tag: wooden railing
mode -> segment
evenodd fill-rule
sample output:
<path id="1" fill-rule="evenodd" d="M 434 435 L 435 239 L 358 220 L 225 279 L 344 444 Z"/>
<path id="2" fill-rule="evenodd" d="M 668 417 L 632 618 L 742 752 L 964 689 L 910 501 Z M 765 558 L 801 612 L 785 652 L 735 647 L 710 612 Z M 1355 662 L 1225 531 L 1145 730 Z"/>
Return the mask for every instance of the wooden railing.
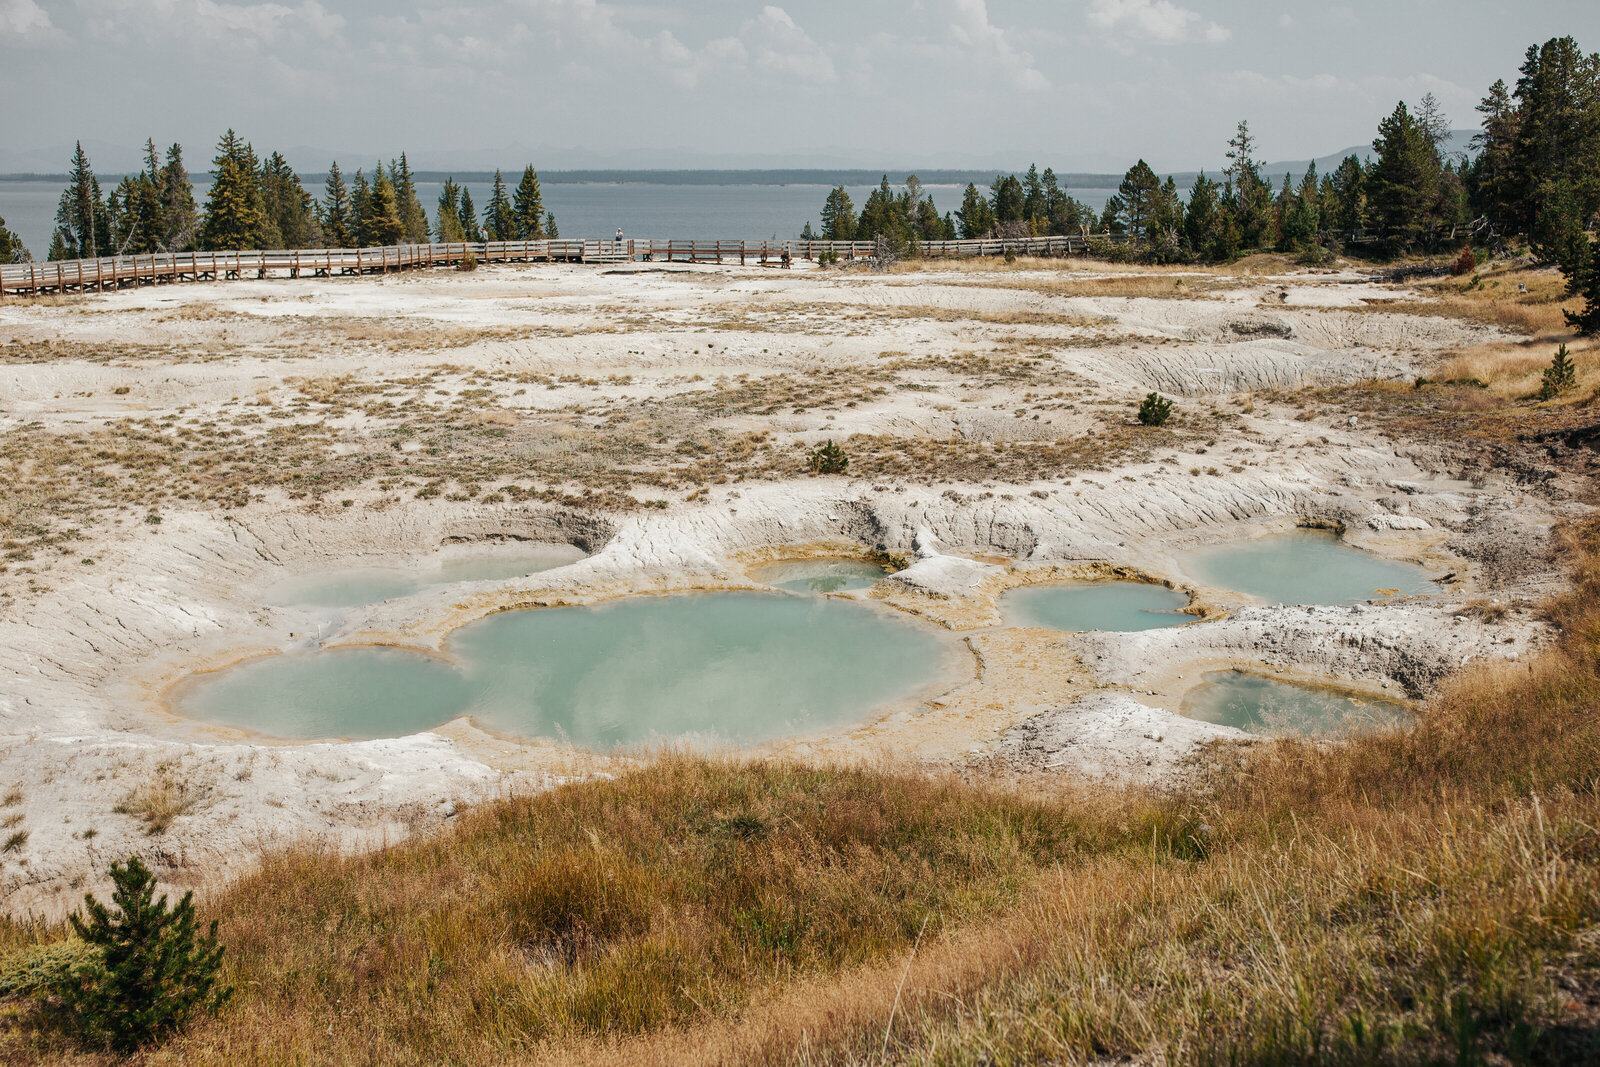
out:
<path id="1" fill-rule="evenodd" d="M 98 291 L 182 281 L 225 280 L 248 278 L 349 276 L 455 265 L 470 257 L 480 262 L 573 262 L 586 263 L 655 262 L 720 263 L 735 261 L 742 265 L 780 266 L 798 260 L 814 260 L 825 253 L 847 261 L 872 258 L 877 252 L 873 241 L 789 241 L 608 239 L 552 240 L 406 245 L 350 249 L 274 250 L 164 253 L 33 263 L 0 265 L 0 296 Z M 1061 256 L 1087 253 L 1095 243 L 1127 240 L 1119 234 L 920 242 L 919 253 L 927 258 L 948 258 L 998 255 Z"/>

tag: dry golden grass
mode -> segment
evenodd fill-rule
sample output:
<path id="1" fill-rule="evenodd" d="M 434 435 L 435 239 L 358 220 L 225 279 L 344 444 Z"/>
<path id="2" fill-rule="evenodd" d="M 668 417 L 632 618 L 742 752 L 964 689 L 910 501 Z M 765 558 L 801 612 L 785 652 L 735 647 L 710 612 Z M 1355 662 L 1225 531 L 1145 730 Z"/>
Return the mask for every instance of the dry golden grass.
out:
<path id="1" fill-rule="evenodd" d="M 204 784 L 184 780 L 177 772 L 170 768 L 162 768 L 149 778 L 135 786 L 113 810 L 118 813 L 130 815 L 143 820 L 148 833 L 155 836 L 164 833 L 176 817 L 191 813 L 207 799 L 211 790 Z"/>
<path id="2" fill-rule="evenodd" d="M 1562 311 L 1578 307 L 1578 300 L 1566 298 L 1564 278 L 1554 268 L 1536 269 L 1500 268 L 1464 278 L 1452 278 L 1414 283 L 1414 288 L 1424 297 L 1420 300 L 1374 301 L 1364 306 L 1370 311 L 1442 316 L 1497 326 L 1512 332 L 1540 338 L 1571 337 Z"/>
<path id="3" fill-rule="evenodd" d="M 1566 344 L 1577 371 L 1577 385 L 1569 395 L 1590 396 L 1600 385 L 1600 342 L 1573 337 L 1570 333 L 1553 338 L 1514 344 L 1489 344 L 1472 347 L 1452 357 L 1437 367 L 1431 376 L 1442 382 L 1478 382 L 1500 398 L 1527 398 L 1537 394 L 1541 385 L 1543 372 L 1550 367 L 1555 350 L 1561 344 Z"/>

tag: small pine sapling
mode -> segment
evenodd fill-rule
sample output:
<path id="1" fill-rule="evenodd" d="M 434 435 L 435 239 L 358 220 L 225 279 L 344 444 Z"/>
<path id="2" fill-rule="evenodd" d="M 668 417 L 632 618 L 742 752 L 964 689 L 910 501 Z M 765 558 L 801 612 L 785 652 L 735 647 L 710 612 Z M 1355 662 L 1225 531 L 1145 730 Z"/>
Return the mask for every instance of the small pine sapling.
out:
<path id="1" fill-rule="evenodd" d="M 848 457 L 841 448 L 830 439 L 810 454 L 808 463 L 810 471 L 820 474 L 845 474 L 849 464 Z"/>
<path id="2" fill-rule="evenodd" d="M 1162 397 L 1157 393 L 1151 391 L 1139 406 L 1137 417 L 1140 423 L 1149 426 L 1161 426 L 1170 418 L 1173 408 L 1172 402 Z"/>
<path id="3" fill-rule="evenodd" d="M 114 912 L 90 894 L 85 896 L 86 918 L 74 913 L 70 919 L 73 932 L 94 951 L 60 980 L 54 991 L 68 1025 L 85 1043 L 127 1053 L 179 1029 L 195 1008 L 215 1013 L 232 994 L 231 987 L 217 989 L 216 982 L 224 950 L 217 940 L 217 921 L 213 921 L 206 936 L 198 936 L 192 893 L 186 892 L 176 907 L 169 908 L 166 895 L 154 900 L 155 877 L 137 857 L 111 865 Z"/>
<path id="4" fill-rule="evenodd" d="M 1562 343 L 1553 357 L 1551 366 L 1544 370 L 1542 377 L 1542 384 L 1538 396 L 1539 400 L 1549 400 L 1574 388 L 1576 384 L 1576 369 L 1569 355 L 1567 345 Z"/>

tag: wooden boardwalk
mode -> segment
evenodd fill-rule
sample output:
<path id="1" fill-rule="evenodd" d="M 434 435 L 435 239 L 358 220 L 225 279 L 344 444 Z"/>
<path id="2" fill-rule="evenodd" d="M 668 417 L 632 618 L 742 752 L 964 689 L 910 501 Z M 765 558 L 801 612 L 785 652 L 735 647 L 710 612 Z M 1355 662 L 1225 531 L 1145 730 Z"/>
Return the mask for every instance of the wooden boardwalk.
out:
<path id="1" fill-rule="evenodd" d="M 873 257 L 876 245 L 870 241 L 621 240 L 555 240 L 407 245 L 351 249 L 282 250 L 174 253 L 104 257 L 96 259 L 0 265 L 0 297 L 102 291 L 156 284 L 250 278 L 354 276 L 458 265 L 469 256 L 481 263 L 516 262 L 554 262 L 610 264 L 636 262 L 733 263 L 774 267 L 830 253 L 848 261 Z M 1094 242 L 1125 240 L 1118 236 L 1096 235 L 922 242 L 919 254 L 933 259 L 1013 254 L 1052 257 L 1087 253 Z"/>

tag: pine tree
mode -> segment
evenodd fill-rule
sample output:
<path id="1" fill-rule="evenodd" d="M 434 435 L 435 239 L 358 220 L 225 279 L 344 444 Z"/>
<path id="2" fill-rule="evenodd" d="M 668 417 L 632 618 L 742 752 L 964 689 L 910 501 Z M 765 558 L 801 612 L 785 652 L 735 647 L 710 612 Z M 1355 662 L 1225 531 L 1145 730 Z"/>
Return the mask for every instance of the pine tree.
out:
<path id="1" fill-rule="evenodd" d="M 466 241 L 477 243 L 484 242 L 484 235 L 469 191 L 464 185 L 461 190 L 459 209 L 457 213 L 460 226 Z"/>
<path id="2" fill-rule="evenodd" d="M 66 187 L 58 203 L 56 228 L 63 254 L 60 259 L 95 258 L 112 253 L 112 242 L 109 215 L 89 159 L 80 142 L 75 147 Z"/>
<path id="3" fill-rule="evenodd" d="M 853 240 L 856 232 L 856 217 L 853 204 L 844 186 L 840 185 L 831 190 L 826 199 L 821 215 L 822 239 L 833 241 L 844 241 Z"/>
<path id="4" fill-rule="evenodd" d="M 263 210 L 260 236 L 263 244 L 275 248 L 295 249 L 310 247 L 316 234 L 314 206 L 310 196 L 301 183 L 299 177 L 280 153 L 273 152 L 262 165 L 260 183 Z"/>
<path id="5" fill-rule="evenodd" d="M 141 195 L 139 179 L 125 174 L 106 202 L 111 231 L 111 252 L 116 255 L 139 254 L 152 250 L 142 247 L 139 239 L 142 233 L 147 231 L 148 223 L 141 215 L 141 209 L 145 207 L 145 200 Z"/>
<path id="6" fill-rule="evenodd" d="M 1031 164 L 1022 181 L 1023 195 L 1022 217 L 1036 233 L 1042 232 L 1048 224 L 1048 216 L 1044 184 L 1041 178 L 1036 164 Z"/>
<path id="7" fill-rule="evenodd" d="M 375 246 L 388 246 L 400 244 L 406 239 L 404 224 L 400 216 L 395 190 L 390 177 L 383 172 L 381 163 L 376 166 L 371 184 L 369 213 L 366 221 L 364 243 Z"/>
<path id="8" fill-rule="evenodd" d="M 1442 106 L 1430 90 L 1418 103 L 1414 117 L 1420 132 L 1437 160 L 1443 165 L 1445 159 L 1445 148 L 1452 124 L 1442 110 Z"/>
<path id="9" fill-rule="evenodd" d="M 0 263 L 27 262 L 31 260 L 31 256 L 20 240 L 6 228 L 4 219 L 0 217 Z"/>
<path id="10" fill-rule="evenodd" d="M 458 205 L 463 191 L 455 182 L 453 177 L 448 177 L 442 186 L 436 209 L 434 230 L 440 243 L 458 243 L 466 240 L 458 211 Z"/>
<path id="11" fill-rule="evenodd" d="M 190 179 L 183 162 L 181 145 L 175 143 L 167 149 L 165 165 L 161 169 L 159 185 L 162 223 L 161 247 L 170 252 L 184 251 L 195 247 L 195 237 L 199 228 L 199 217 Z"/>
<path id="12" fill-rule="evenodd" d="M 1545 200 L 1566 182 L 1581 218 L 1591 221 L 1600 209 L 1600 55 L 1585 55 L 1571 36 L 1554 39 L 1527 50 L 1516 86 L 1517 116 L 1510 163 L 1519 207 L 1517 223 L 1525 232 L 1535 224 Z"/>
<path id="13" fill-rule="evenodd" d="M 196 1009 L 214 1012 L 230 997 L 232 989 L 216 987 L 224 947 L 217 942 L 217 921 L 200 937 L 190 892 L 186 892 L 175 908 L 169 908 L 166 895 L 154 900 L 155 877 L 136 856 L 124 864 L 111 864 L 114 912 L 90 894 L 85 897 L 85 916 L 71 915 L 72 931 L 95 951 L 87 964 L 64 972 L 54 993 L 61 999 L 65 1015 L 85 1042 L 126 1053 L 179 1029 Z"/>
<path id="14" fill-rule="evenodd" d="M 339 165 L 334 160 L 325 178 L 324 195 L 319 211 L 319 220 L 324 239 L 328 247 L 340 248 L 349 247 L 352 241 L 352 224 L 350 195 Z"/>
<path id="15" fill-rule="evenodd" d="M 1184 236 L 1191 254 L 1205 260 L 1225 258 L 1225 254 L 1219 251 L 1219 201 L 1217 184 L 1201 171 L 1191 189 L 1190 197 L 1185 215 Z"/>
<path id="16" fill-rule="evenodd" d="M 204 221 L 201 228 L 201 244 L 212 250 L 237 250 L 258 248 L 262 222 L 260 180 L 254 151 L 229 128 L 219 143 L 218 154 L 213 161 L 213 185 L 207 198 Z"/>
<path id="17" fill-rule="evenodd" d="M 533 167 L 530 163 L 525 168 L 518 186 L 514 193 L 512 210 L 515 240 L 537 240 L 544 237 L 543 221 L 544 211 L 539 179 Z"/>
<path id="18" fill-rule="evenodd" d="M 1482 116 L 1480 132 L 1473 137 L 1472 145 L 1477 154 L 1472 164 L 1473 198 L 1476 206 L 1497 226 L 1514 225 L 1520 213 L 1515 170 L 1513 161 L 1519 117 L 1504 80 L 1497 80 L 1476 108 Z"/>
<path id="19" fill-rule="evenodd" d="M 391 161 L 390 175 L 395 194 L 398 213 L 403 225 L 404 243 L 425 244 L 430 240 L 426 214 L 417 197 L 414 179 L 405 153 L 403 151 L 398 161 Z"/>
<path id="20" fill-rule="evenodd" d="M 810 242 L 818 239 L 815 234 L 809 220 L 807 219 L 798 238 L 802 241 Z"/>
<path id="21" fill-rule="evenodd" d="M 1119 186 L 1118 192 L 1122 205 L 1122 212 L 1128 232 L 1137 237 L 1144 237 L 1155 213 L 1156 201 L 1160 188 L 1158 177 L 1144 160 L 1140 159 L 1133 167 L 1128 170 Z"/>
<path id="22" fill-rule="evenodd" d="M 494 177 L 491 198 L 485 209 L 484 216 L 484 228 L 487 239 L 491 241 L 508 241 L 516 239 L 516 227 L 515 216 L 503 177 L 500 171 L 496 170 Z"/>
<path id="23" fill-rule="evenodd" d="M 909 226 L 903 214 L 903 205 L 893 192 L 887 180 L 887 176 L 883 175 L 879 186 L 870 193 L 855 224 L 855 240 L 871 240 L 881 235 L 887 238 L 897 248 L 903 246 L 910 237 Z"/>
<path id="24" fill-rule="evenodd" d="M 1587 336 L 1600 334 L 1600 240 L 1591 244 L 1586 263 L 1575 264 L 1572 272 L 1568 274 L 1569 290 L 1584 297 L 1584 307 L 1578 311 L 1565 311 L 1564 315 L 1568 326 Z"/>
<path id="25" fill-rule="evenodd" d="M 137 225 L 132 244 L 141 254 L 167 250 L 165 243 L 166 224 L 161 197 L 162 169 L 159 155 L 152 139 L 147 139 L 145 166 L 136 179 Z"/>
<path id="26" fill-rule="evenodd" d="M 547 211 L 545 215 L 544 228 L 545 237 L 553 240 L 559 238 L 559 230 L 553 212 Z"/>
<path id="27" fill-rule="evenodd" d="M 990 208 L 995 224 L 1002 224 L 1022 221 L 1024 217 L 1025 193 L 1022 185 L 1015 175 L 997 175 L 991 186 Z"/>
<path id="28" fill-rule="evenodd" d="M 349 233 L 352 244 L 357 247 L 366 247 L 372 243 L 369 239 L 369 226 L 372 208 L 371 189 L 366 175 L 358 168 L 353 177 L 350 190 L 350 214 Z"/>
<path id="29" fill-rule="evenodd" d="M 1314 161 L 1302 179 L 1297 190 L 1289 194 L 1283 219 L 1280 225 L 1282 246 L 1286 251 L 1306 251 L 1316 246 L 1320 225 L 1319 187 Z M 1288 174 L 1285 178 L 1287 192 Z"/>
<path id="30" fill-rule="evenodd" d="M 1439 190 L 1439 165 L 1425 135 L 1403 102 L 1380 124 L 1379 135 L 1373 146 L 1377 157 L 1368 178 L 1370 208 L 1380 235 L 1393 250 L 1402 251 L 1417 247 L 1428 234 L 1435 220 L 1434 210 Z"/>
<path id="31" fill-rule="evenodd" d="M 1350 155 L 1343 160 L 1330 179 L 1331 200 L 1326 206 L 1329 226 L 1341 233 L 1351 235 L 1364 230 L 1368 222 L 1367 174 L 1365 168 L 1356 156 Z"/>
<path id="32" fill-rule="evenodd" d="M 988 202 L 973 183 L 969 183 L 965 190 L 961 207 L 956 213 L 961 237 L 965 239 L 975 239 L 987 237 L 994 228 L 994 218 Z"/>
<path id="33" fill-rule="evenodd" d="M 1273 200 L 1271 187 L 1260 175 L 1261 162 L 1255 159 L 1256 144 L 1246 121 L 1240 120 L 1234 137 L 1229 141 L 1228 161 L 1223 199 L 1232 210 L 1244 248 L 1258 248 L 1275 244 Z"/>

